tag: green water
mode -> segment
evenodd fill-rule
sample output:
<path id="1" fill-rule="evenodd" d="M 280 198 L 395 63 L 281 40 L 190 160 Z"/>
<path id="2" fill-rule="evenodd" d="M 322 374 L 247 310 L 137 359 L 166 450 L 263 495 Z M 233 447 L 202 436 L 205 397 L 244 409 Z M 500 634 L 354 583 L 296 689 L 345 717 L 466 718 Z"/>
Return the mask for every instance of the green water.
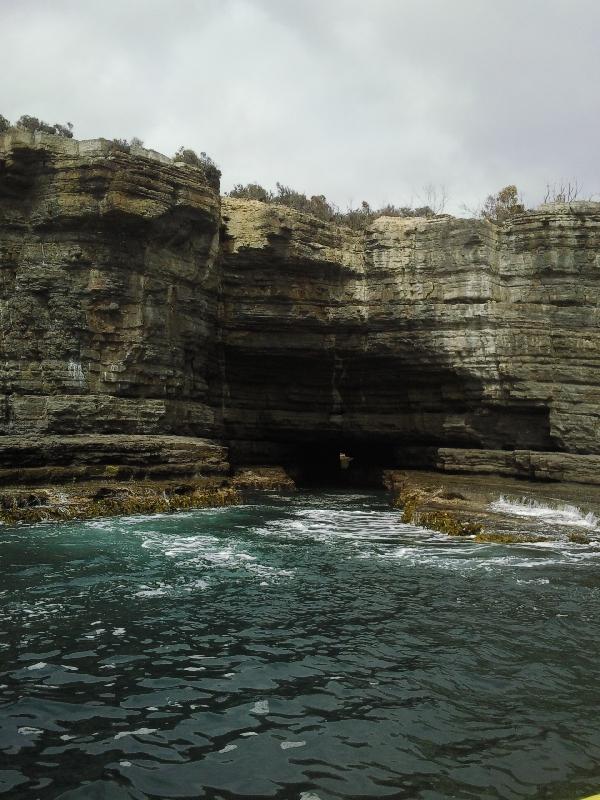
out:
<path id="1" fill-rule="evenodd" d="M 286 798 L 304 800 L 339 798 L 538 798 L 570 800 L 600 789 L 600 747 L 598 649 L 600 628 L 599 549 L 576 544 L 480 545 L 404 526 L 378 495 L 319 493 L 231 508 L 170 515 L 4 529 L 0 530 L 0 792 L 13 799 L 238 798 Z"/>

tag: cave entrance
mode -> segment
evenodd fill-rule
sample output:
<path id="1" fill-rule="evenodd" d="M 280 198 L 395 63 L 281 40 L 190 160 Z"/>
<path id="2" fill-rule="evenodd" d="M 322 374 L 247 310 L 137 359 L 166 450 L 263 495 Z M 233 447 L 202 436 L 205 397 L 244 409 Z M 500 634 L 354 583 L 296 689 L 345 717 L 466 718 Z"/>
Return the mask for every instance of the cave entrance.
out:
<path id="1" fill-rule="evenodd" d="M 312 442 L 291 448 L 286 467 L 299 486 L 308 487 L 326 486 L 337 487 L 358 486 L 382 488 L 382 471 L 394 465 L 394 449 L 388 444 L 373 442 L 330 441 L 332 442 Z"/>

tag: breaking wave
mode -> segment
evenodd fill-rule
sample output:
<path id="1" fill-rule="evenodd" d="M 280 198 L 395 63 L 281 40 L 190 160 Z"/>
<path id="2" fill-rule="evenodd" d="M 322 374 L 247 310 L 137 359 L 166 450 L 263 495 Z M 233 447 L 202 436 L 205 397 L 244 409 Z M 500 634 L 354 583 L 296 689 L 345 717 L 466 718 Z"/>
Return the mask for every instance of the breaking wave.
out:
<path id="1" fill-rule="evenodd" d="M 523 497 L 518 500 L 512 500 L 501 494 L 499 499 L 490 504 L 490 510 L 497 512 L 516 516 L 537 518 L 557 525 L 574 526 L 596 531 L 600 521 L 596 515 L 591 512 L 585 513 L 579 508 L 570 504 L 565 504 L 555 507 L 545 505 L 533 499 Z"/>

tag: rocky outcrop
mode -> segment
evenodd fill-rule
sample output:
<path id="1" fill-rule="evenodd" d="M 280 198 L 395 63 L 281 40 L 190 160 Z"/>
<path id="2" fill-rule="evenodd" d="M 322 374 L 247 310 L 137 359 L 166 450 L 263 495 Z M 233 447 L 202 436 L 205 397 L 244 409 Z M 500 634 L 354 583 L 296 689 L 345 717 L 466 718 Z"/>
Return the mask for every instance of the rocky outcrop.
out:
<path id="1" fill-rule="evenodd" d="M 219 481 L 204 479 L 190 482 L 157 481 L 129 483 L 98 483 L 91 481 L 75 485 L 53 485 L 49 488 L 11 488 L 0 490 L 0 524 L 29 523 L 77 520 L 119 515 L 167 513 L 209 507 L 234 505 L 242 501 L 240 493 L 232 486 L 219 485 Z"/>
<path id="2" fill-rule="evenodd" d="M 481 471 L 541 479 L 600 482 L 600 340 L 599 336 L 600 204 L 547 205 L 498 226 L 484 220 L 379 218 L 362 233 L 275 205 L 220 197 L 200 170 L 137 147 L 127 154 L 106 141 L 79 142 L 14 130 L 0 137 L 0 385 L 0 470 L 63 468 L 96 477 L 99 468 L 143 468 L 149 451 L 163 453 L 152 465 L 171 464 L 190 475 L 224 473 L 233 464 L 283 464 L 300 475 L 331 476 L 339 467 L 340 451 L 353 458 L 348 473 L 371 466 L 426 466 L 452 471 Z M 189 439 L 202 439 L 204 451 L 178 461 L 168 455 Z M 131 463 L 139 443 L 138 464 Z"/>
<path id="3" fill-rule="evenodd" d="M 491 544 L 535 543 L 550 541 L 599 546 L 597 517 L 600 512 L 600 488 L 544 482 L 526 483 L 503 477 L 472 475 L 441 475 L 432 472 L 408 470 L 389 470 L 384 472 L 384 484 L 390 493 L 391 504 L 399 510 L 399 521 L 422 528 L 456 537 L 467 537 L 476 543 Z"/>

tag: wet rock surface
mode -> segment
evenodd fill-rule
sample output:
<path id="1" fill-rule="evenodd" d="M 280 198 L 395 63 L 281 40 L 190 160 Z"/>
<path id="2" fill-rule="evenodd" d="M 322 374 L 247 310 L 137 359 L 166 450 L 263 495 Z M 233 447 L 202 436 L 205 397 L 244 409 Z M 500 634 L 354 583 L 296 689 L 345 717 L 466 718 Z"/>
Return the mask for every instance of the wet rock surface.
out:
<path id="1" fill-rule="evenodd" d="M 50 487 L 0 490 L 0 522 L 4 524 L 24 523 L 29 524 L 45 522 L 89 519 L 122 515 L 166 513 L 200 508 L 233 505 L 241 502 L 241 494 L 234 488 L 213 479 L 180 483 L 171 481 L 159 482 L 104 483 L 86 482 L 75 487 L 71 485 L 57 485 Z"/>
<path id="2" fill-rule="evenodd" d="M 496 476 L 464 475 L 440 475 L 436 473 L 408 470 L 389 470 L 384 473 L 384 483 L 390 494 L 392 505 L 401 511 L 400 521 L 453 536 L 468 537 L 478 543 L 496 543 L 501 544 L 550 542 L 564 539 L 573 543 L 600 546 L 600 489 L 565 483 L 561 484 L 519 481 Z"/>

